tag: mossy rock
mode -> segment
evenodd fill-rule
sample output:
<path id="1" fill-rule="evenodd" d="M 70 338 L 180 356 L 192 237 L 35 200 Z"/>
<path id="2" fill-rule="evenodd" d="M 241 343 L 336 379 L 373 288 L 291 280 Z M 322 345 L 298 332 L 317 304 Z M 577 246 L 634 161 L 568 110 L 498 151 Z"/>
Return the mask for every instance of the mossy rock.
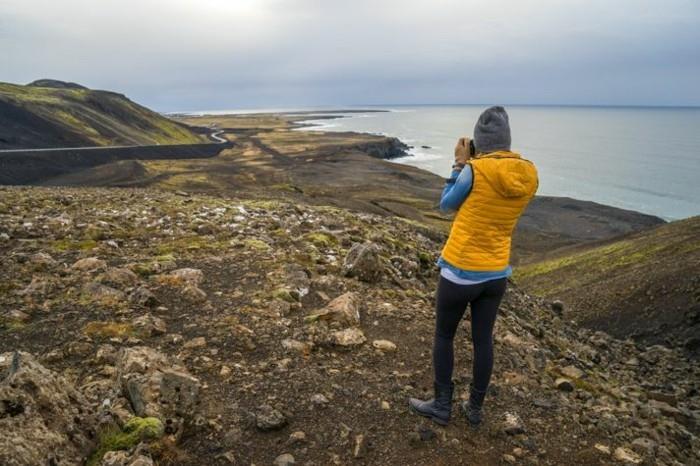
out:
<path id="1" fill-rule="evenodd" d="M 293 292 L 285 288 L 279 288 L 272 292 L 272 297 L 291 303 L 295 303 L 298 299 L 299 296 L 297 292 Z"/>
<path id="2" fill-rule="evenodd" d="M 243 241 L 243 244 L 246 248 L 251 249 L 258 251 L 266 251 L 270 249 L 270 247 L 267 243 L 263 241 L 258 239 L 248 238 Z"/>
<path id="3" fill-rule="evenodd" d="M 164 432 L 164 427 L 162 423 L 159 419 L 152 417 L 141 418 L 139 417 L 133 417 L 126 422 L 123 429 L 113 428 L 106 430 L 99 435 L 99 442 L 98 447 L 95 452 L 91 455 L 87 463 L 88 466 L 95 466 L 99 465 L 104 455 L 109 451 L 128 450 L 134 447 L 144 441 L 151 441 L 156 440 L 163 436 Z"/>
<path id="4" fill-rule="evenodd" d="M 129 323 L 109 322 L 103 322 L 95 321 L 87 324 L 83 329 L 83 333 L 88 336 L 94 338 L 115 338 L 128 337 L 134 335 L 134 329 Z"/>

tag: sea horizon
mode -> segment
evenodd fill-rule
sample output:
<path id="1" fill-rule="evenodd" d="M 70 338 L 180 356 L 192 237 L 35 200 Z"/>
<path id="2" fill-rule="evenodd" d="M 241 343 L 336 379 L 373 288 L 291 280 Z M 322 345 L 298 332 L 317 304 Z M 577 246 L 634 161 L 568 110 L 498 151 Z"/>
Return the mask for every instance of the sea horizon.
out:
<path id="1" fill-rule="evenodd" d="M 693 128 L 700 127 L 700 107 L 559 105 L 504 105 L 510 114 L 513 133 L 513 150 L 534 161 L 540 170 L 540 195 L 575 198 L 658 216 L 669 221 L 700 215 L 700 194 L 694 180 L 700 177 L 700 137 L 696 136 Z M 410 146 L 409 155 L 391 161 L 419 167 L 441 176 L 449 176 L 454 141 L 462 135 L 469 136 L 476 118 L 485 105 L 472 104 L 404 105 L 390 106 L 364 106 L 207 110 L 194 111 L 188 114 L 309 113 L 299 130 L 316 131 L 351 131 L 395 137 Z M 671 149 L 674 155 L 664 158 L 664 163 L 657 163 L 658 154 Z M 564 164 L 558 154 L 577 155 Z M 650 136 L 656 130 L 661 137 Z M 607 163 L 607 171 L 599 172 Z M 667 181 L 660 187 L 658 180 Z"/>

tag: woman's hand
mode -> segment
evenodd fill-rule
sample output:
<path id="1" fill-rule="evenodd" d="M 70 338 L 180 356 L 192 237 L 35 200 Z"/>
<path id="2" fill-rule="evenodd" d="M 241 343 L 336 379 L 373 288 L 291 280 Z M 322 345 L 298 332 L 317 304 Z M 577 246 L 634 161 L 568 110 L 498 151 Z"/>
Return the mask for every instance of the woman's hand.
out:
<path id="1" fill-rule="evenodd" d="M 470 157 L 470 138 L 463 137 L 459 139 L 455 148 L 455 164 L 465 164 Z"/>

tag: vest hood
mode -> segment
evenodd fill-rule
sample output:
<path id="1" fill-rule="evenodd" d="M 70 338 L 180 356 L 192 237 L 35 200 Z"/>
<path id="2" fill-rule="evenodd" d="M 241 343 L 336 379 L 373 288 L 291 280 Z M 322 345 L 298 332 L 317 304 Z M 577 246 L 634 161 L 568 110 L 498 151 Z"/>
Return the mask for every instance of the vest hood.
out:
<path id="1" fill-rule="evenodd" d="M 495 152 L 485 156 L 485 157 L 494 159 L 496 167 L 492 170 L 483 170 L 482 173 L 487 181 L 493 188 L 497 192 L 504 197 L 509 198 L 517 198 L 529 195 L 535 191 L 537 187 L 537 176 L 534 166 L 528 161 L 521 159 L 520 155 L 512 152 Z"/>

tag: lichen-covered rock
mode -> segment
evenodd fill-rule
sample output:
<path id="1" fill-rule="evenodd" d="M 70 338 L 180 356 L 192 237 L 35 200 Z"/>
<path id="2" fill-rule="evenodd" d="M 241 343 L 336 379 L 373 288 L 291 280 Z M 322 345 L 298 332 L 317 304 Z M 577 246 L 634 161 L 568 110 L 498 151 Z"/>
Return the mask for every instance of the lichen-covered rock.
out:
<path id="1" fill-rule="evenodd" d="M 147 337 L 164 334 L 167 330 L 167 327 L 164 320 L 150 314 L 144 314 L 132 320 L 131 325 L 138 335 L 143 337 Z"/>
<path id="2" fill-rule="evenodd" d="M 379 253 L 379 248 L 375 243 L 368 242 L 366 243 L 357 243 L 352 246 L 345 259 L 343 266 L 346 276 L 355 277 L 362 281 L 370 283 L 376 282 L 381 278 L 383 271 L 381 260 Z"/>
<path id="3" fill-rule="evenodd" d="M 95 415 L 85 398 L 67 381 L 61 376 L 43 366 L 30 353 L 0 353 L 0 463 L 4 466 L 24 466 L 47 465 L 66 466 L 80 464 L 94 446 Z"/>
<path id="4" fill-rule="evenodd" d="M 339 346 L 349 347 L 350 346 L 357 346 L 362 344 L 367 340 L 362 330 L 356 327 L 352 327 L 343 330 L 337 331 L 332 333 L 332 343 Z"/>
<path id="5" fill-rule="evenodd" d="M 122 350 L 117 359 L 117 383 L 123 394 L 129 401 L 134 413 L 138 416 L 156 417 L 164 421 L 173 418 L 185 419 L 193 415 L 198 402 L 200 383 L 198 379 L 190 375 L 186 368 L 166 355 L 148 347 L 131 347 Z"/>

